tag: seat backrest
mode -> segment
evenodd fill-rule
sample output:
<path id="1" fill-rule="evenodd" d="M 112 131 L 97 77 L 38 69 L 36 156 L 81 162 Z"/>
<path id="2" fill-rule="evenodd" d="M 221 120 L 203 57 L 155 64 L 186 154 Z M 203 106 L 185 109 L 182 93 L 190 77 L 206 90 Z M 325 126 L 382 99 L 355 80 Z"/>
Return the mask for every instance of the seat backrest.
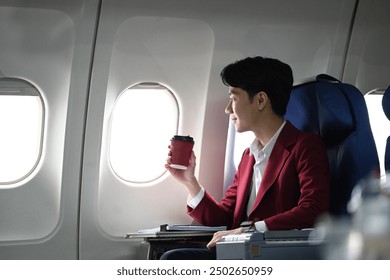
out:
<path id="1" fill-rule="evenodd" d="M 383 110 L 387 118 L 390 120 L 390 85 L 385 91 L 383 95 L 382 102 L 382 104 Z M 390 135 L 387 139 L 385 150 L 384 161 L 385 172 L 390 172 Z"/>
<path id="2" fill-rule="evenodd" d="M 367 109 L 363 94 L 355 86 L 343 83 L 328 75 L 319 74 L 314 81 L 295 86 L 292 91 L 285 118 L 299 129 L 312 132 L 320 136 L 323 140 L 326 146 L 329 161 L 331 176 L 330 205 L 330 214 L 335 216 L 348 215 L 347 206 L 353 188 L 357 185 L 358 181 L 368 176 L 371 172 L 379 170 L 379 163 L 377 151 L 370 125 Z"/>

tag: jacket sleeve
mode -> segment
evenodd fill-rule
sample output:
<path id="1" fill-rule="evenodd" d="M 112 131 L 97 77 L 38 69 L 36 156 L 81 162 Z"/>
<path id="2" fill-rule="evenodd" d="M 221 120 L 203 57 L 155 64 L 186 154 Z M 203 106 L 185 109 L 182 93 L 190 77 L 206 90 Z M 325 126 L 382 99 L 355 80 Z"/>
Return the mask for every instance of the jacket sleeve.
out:
<path id="1" fill-rule="evenodd" d="M 198 222 L 203 225 L 214 226 L 218 226 L 223 225 L 229 228 L 236 227 L 235 220 L 235 215 L 237 200 L 238 188 L 240 180 L 241 172 L 243 161 L 241 161 L 237 171 L 235 174 L 232 185 L 228 187 L 226 192 L 221 202 L 217 202 L 205 189 L 205 194 L 201 202 L 193 209 L 187 206 L 187 213 Z M 246 150 L 243 155 L 247 157 L 249 153 L 249 150 Z"/>

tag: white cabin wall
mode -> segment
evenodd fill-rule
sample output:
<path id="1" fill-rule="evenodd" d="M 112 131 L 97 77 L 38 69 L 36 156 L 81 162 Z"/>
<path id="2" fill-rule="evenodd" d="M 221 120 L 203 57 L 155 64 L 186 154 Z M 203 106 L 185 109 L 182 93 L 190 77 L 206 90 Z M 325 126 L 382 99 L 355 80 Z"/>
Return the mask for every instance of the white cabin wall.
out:
<path id="1" fill-rule="evenodd" d="M 348 51 L 345 68 L 343 75 L 343 81 L 353 84 L 359 88 L 363 94 L 375 89 L 386 89 L 390 84 L 390 27 L 390 20 L 389 16 L 390 10 L 390 2 L 386 0 L 360 0 L 352 32 L 350 44 Z"/>
<path id="2" fill-rule="evenodd" d="M 11 185 L 0 186 L 0 259 L 78 259 L 78 217 L 82 151 L 86 104 L 88 92 L 89 73 L 98 5 L 98 1 L 89 0 L 83 1 L 74 0 L 66 1 L 12 1 L 0 0 L 0 67 L 2 75 L 26 80 L 35 86 L 42 95 L 45 107 L 45 118 L 43 138 L 43 152 L 38 166 L 30 176 L 18 183 Z"/>

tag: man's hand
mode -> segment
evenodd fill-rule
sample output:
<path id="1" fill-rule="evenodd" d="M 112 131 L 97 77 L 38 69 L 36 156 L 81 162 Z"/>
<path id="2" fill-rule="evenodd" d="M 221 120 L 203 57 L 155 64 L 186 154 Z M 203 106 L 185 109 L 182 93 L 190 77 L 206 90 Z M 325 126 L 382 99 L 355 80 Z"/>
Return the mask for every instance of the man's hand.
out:
<path id="1" fill-rule="evenodd" d="M 219 231 L 215 233 L 214 233 L 213 237 L 209 243 L 207 244 L 207 248 L 210 248 L 208 249 L 215 247 L 217 242 L 224 236 L 231 234 L 239 234 L 244 232 L 243 228 L 241 227 L 231 230 L 223 231 Z"/>
<path id="2" fill-rule="evenodd" d="M 196 158 L 196 157 L 193 150 L 191 153 L 188 168 L 184 170 L 177 169 L 170 167 L 171 163 L 171 159 L 172 151 L 170 150 L 171 146 L 170 145 L 168 146 L 169 150 L 168 157 L 166 162 L 165 167 L 171 174 L 175 179 L 186 186 L 192 198 L 196 196 L 199 192 L 201 188 L 197 179 L 195 176 Z"/>

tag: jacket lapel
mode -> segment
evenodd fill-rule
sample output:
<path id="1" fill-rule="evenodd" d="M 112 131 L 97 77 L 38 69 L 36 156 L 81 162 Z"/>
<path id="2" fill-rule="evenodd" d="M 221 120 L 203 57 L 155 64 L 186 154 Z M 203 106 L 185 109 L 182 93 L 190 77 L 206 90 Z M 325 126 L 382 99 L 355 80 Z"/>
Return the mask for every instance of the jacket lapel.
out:
<path id="1" fill-rule="evenodd" d="M 255 162 L 254 157 L 250 155 L 248 150 L 248 153 L 244 155 L 241 161 L 239 169 L 241 173 L 240 174 L 240 178 L 238 187 L 237 192 L 236 208 L 237 212 L 235 214 L 235 220 L 241 222 L 241 218 L 245 215 L 246 217 L 246 209 L 247 203 L 249 196 L 251 185 L 253 173 L 253 166 Z"/>
<path id="2" fill-rule="evenodd" d="M 261 202 L 266 192 L 268 191 L 275 181 L 280 175 L 280 173 L 287 159 L 290 155 L 291 151 L 288 146 L 295 144 L 298 132 L 291 124 L 287 121 L 278 138 L 275 143 L 274 147 L 269 158 L 264 175 L 262 179 L 258 193 L 251 211 L 251 214 L 255 208 L 256 209 Z"/>

